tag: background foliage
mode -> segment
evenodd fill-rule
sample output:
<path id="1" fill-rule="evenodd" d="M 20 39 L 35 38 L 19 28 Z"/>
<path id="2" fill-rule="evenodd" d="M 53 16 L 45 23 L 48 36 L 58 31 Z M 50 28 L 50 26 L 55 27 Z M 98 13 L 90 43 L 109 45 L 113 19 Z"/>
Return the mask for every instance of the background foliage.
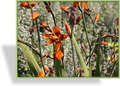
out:
<path id="1" fill-rule="evenodd" d="M 95 31 L 97 35 L 101 29 L 102 30 L 102 34 L 106 32 L 113 33 L 114 31 L 115 23 L 115 19 L 118 18 L 118 5 L 119 7 L 118 2 L 114 2 L 88 2 L 89 6 L 89 8 L 93 11 L 95 12 L 91 13 L 92 18 L 94 19 L 96 14 L 99 13 L 101 14 L 100 19 L 96 26 L 95 27 Z M 31 39 L 30 38 L 31 36 L 29 32 L 29 29 L 32 25 L 31 14 L 31 10 L 29 9 L 25 9 L 19 6 L 21 2 L 18 2 L 17 19 L 18 17 L 17 25 L 18 23 L 17 34 L 21 36 L 23 40 L 29 43 L 31 43 Z M 72 2 L 52 2 L 51 5 L 52 3 L 51 7 L 54 13 L 56 21 L 57 21 L 57 26 L 61 29 L 61 33 L 66 33 L 65 27 L 63 21 L 63 19 L 69 20 L 67 19 L 67 15 L 61 10 L 60 5 L 62 5 L 66 6 L 66 5 L 70 6 L 74 3 Z M 73 62 L 72 58 L 69 58 L 72 56 L 71 51 L 70 41 L 68 38 L 67 40 L 62 42 L 64 46 L 64 65 L 65 71 L 67 71 L 65 75 L 68 76 L 73 76 L 74 72 L 73 71 Z M 21 49 L 18 44 L 18 66 L 18 76 L 21 77 L 27 77 L 34 76 L 31 70 L 30 69 Z M 105 72 L 101 72 L 101 76 L 104 77 L 108 77 L 112 70 L 112 65 L 115 63 L 111 63 L 109 66 L 107 58 L 110 56 L 111 52 L 111 48 L 107 46 L 104 47 L 106 47 L 104 51 L 105 54 L 106 52 L 106 56 L 104 53 L 100 58 L 100 64 L 102 64 L 100 68 Z M 54 24 L 52 17 L 47 11 L 43 2 L 40 2 L 32 9 L 38 11 L 40 14 L 39 20 L 41 20 L 37 22 L 44 21 L 51 27 L 49 28 L 53 28 Z M 78 25 L 75 25 L 74 32 L 76 38 L 78 43 L 79 43 L 79 48 L 81 48 L 81 44 L 84 44 L 85 47 L 88 52 L 89 52 L 88 48 L 89 48 L 86 38 L 85 33 L 83 27 L 83 23 L 80 21 Z M 42 55 L 46 54 L 47 52 L 52 58 L 53 54 L 52 45 L 50 45 L 46 46 L 46 40 L 45 38 L 41 36 L 42 42 Z M 92 34 L 92 30 L 93 26 L 91 21 L 89 17 L 85 16 L 89 40 L 92 40 L 93 35 Z M 50 58 L 48 58 L 44 60 L 44 61 L 47 66 L 53 68 L 53 60 Z M 34 31 L 33 35 L 34 39 L 34 48 L 37 49 L 38 49 L 37 43 L 37 35 Z M 118 76 L 118 62 L 117 62 L 115 71 L 113 75 L 114 77 Z M 75 53 L 76 63 L 76 67 L 78 67 L 78 63 L 77 56 Z M 77 8 L 76 16 L 80 16 L 80 12 Z M 81 50 L 82 56 L 85 57 L 85 54 L 83 50 Z M 92 65 L 94 66 L 92 69 L 94 73 L 94 71 L 95 63 L 94 61 Z M 111 43 L 113 41 L 111 40 L 107 39 L 105 40 Z M 42 27 L 42 32 L 48 32 L 46 31 L 45 31 Z M 96 60 L 94 59 L 96 58 L 92 58 L 92 61 Z M 41 34 L 42 36 L 42 33 Z"/>

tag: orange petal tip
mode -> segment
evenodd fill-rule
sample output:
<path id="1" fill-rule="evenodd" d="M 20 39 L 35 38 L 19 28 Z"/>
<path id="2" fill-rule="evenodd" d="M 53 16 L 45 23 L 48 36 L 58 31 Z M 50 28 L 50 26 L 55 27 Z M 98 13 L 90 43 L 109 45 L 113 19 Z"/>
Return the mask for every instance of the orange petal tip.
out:
<path id="1" fill-rule="evenodd" d="M 64 55 L 61 51 L 62 50 L 58 50 L 58 51 L 54 53 L 54 57 L 58 60 L 61 60 Z"/>
<path id="2" fill-rule="evenodd" d="M 41 72 L 37 74 L 37 77 L 44 77 L 45 76 L 44 72 Z"/>
<path id="3" fill-rule="evenodd" d="M 35 19 L 39 17 L 41 15 L 37 12 L 33 12 L 32 15 L 32 19 Z"/>

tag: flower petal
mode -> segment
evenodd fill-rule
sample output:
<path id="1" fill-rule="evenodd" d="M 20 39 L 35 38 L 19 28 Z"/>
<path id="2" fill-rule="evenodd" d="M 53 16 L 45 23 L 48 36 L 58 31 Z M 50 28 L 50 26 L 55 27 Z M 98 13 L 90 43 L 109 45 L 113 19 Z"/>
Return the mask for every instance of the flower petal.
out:
<path id="1" fill-rule="evenodd" d="M 58 60 L 62 60 L 61 59 L 64 55 L 61 51 L 60 49 L 59 51 L 58 51 L 54 53 L 54 57 Z"/>
<path id="2" fill-rule="evenodd" d="M 29 3 L 28 5 L 28 2 L 23 2 L 19 5 L 22 7 L 27 8 L 29 9 L 30 7 L 29 4 L 32 5 L 30 6 L 33 7 L 38 3 L 36 2 L 29 2 Z"/>
<path id="3" fill-rule="evenodd" d="M 38 3 L 36 2 L 30 2 L 30 5 L 33 7 Z"/>
<path id="4" fill-rule="evenodd" d="M 81 2 L 75 1 L 74 0 L 73 5 L 74 7 L 78 7 L 80 3 Z"/>
<path id="5" fill-rule="evenodd" d="M 44 65 L 44 69 L 45 71 L 49 71 L 49 68 L 45 66 Z"/>
<path id="6" fill-rule="evenodd" d="M 89 10 L 87 2 L 83 2 L 83 8 L 87 10 L 88 8 Z"/>
<path id="7" fill-rule="evenodd" d="M 53 33 L 56 35 L 60 34 L 60 29 L 56 26 L 54 26 L 53 29 Z"/>
<path id="8" fill-rule="evenodd" d="M 46 22 L 42 21 L 42 23 L 41 23 L 43 27 L 47 27 L 48 25 L 47 26 Z"/>
<path id="9" fill-rule="evenodd" d="M 69 36 L 67 35 L 61 35 L 60 38 L 60 40 L 64 40 Z"/>
<path id="10" fill-rule="evenodd" d="M 101 42 L 101 45 L 107 45 L 109 43 L 107 42 Z"/>
<path id="11" fill-rule="evenodd" d="M 94 20 L 94 24 L 95 23 L 99 20 L 100 16 L 100 14 L 97 14 Z"/>
<path id="12" fill-rule="evenodd" d="M 37 12 L 33 12 L 32 15 L 32 19 L 35 19 L 41 15 Z"/>
<path id="13" fill-rule="evenodd" d="M 43 33 L 43 36 L 48 39 L 50 39 L 52 34 L 49 34 Z"/>
<path id="14" fill-rule="evenodd" d="M 37 74 L 37 77 L 44 77 L 45 76 L 44 72 L 41 72 Z"/>
<path id="15" fill-rule="evenodd" d="M 52 44 L 54 41 L 52 39 L 48 39 L 46 43 L 48 46 L 48 44 Z"/>
<path id="16" fill-rule="evenodd" d="M 60 6 L 61 8 L 64 12 L 68 12 L 69 10 L 68 11 L 69 7 L 70 6 Z"/>
<path id="17" fill-rule="evenodd" d="M 22 7 L 28 8 L 28 3 L 27 2 L 23 2 L 19 5 Z"/>
<path id="18" fill-rule="evenodd" d="M 56 52 L 58 49 L 59 51 L 60 45 L 61 47 L 61 42 L 59 41 L 60 42 L 56 42 L 55 47 Z"/>
<path id="19" fill-rule="evenodd" d="M 51 31 L 50 27 L 46 24 L 47 23 L 43 21 L 41 24 L 47 31 L 51 32 Z"/>

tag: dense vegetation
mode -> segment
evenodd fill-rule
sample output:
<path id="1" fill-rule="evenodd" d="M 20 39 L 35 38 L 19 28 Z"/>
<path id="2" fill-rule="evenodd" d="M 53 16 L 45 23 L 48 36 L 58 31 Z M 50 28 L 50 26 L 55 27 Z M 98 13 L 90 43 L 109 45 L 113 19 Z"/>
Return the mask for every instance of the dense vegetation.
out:
<path id="1" fill-rule="evenodd" d="M 17 5 L 17 35 L 18 41 L 17 60 L 17 67 L 18 77 L 85 77 L 83 76 L 92 77 L 118 77 L 118 8 L 119 6 L 117 1 L 113 1 L 115 2 L 18 2 Z"/>

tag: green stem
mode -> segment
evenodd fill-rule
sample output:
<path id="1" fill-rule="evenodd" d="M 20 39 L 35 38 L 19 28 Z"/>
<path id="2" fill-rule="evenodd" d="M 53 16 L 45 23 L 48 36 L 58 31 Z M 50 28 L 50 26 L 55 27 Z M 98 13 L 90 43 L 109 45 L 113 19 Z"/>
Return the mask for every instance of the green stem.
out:
<path id="1" fill-rule="evenodd" d="M 95 73 L 97 77 L 100 77 L 100 46 L 99 44 L 97 47 L 97 52 L 96 65 L 96 69 Z M 99 35 L 98 42 L 100 44 L 100 37 Z"/>
<path id="2" fill-rule="evenodd" d="M 45 2 L 48 7 L 49 7 L 51 15 L 52 15 L 55 26 L 56 26 L 56 23 L 54 15 L 52 10 L 47 2 Z"/>
<path id="3" fill-rule="evenodd" d="M 80 9 L 80 6 L 78 6 L 78 7 L 82 14 L 83 22 L 85 32 L 87 40 L 89 47 L 90 52 L 91 51 L 91 47 L 88 36 L 86 28 L 85 20 L 84 16 L 84 12 Z"/>
<path id="4" fill-rule="evenodd" d="M 65 73 L 64 69 L 63 60 L 59 61 L 54 58 L 54 67 L 56 72 L 56 76 L 61 77 L 65 75 L 65 74 L 64 71 Z M 50 11 L 50 12 L 53 18 L 54 24 L 56 27 L 56 23 L 54 14 L 52 10 L 47 2 L 43 2 L 49 7 Z M 56 45 L 53 43 L 53 52 L 55 52 L 54 46 Z M 62 58 L 63 58 L 63 57 L 62 56 Z"/>
<path id="5" fill-rule="evenodd" d="M 37 19 L 34 21 L 36 22 L 37 30 L 38 40 L 38 44 L 40 55 L 40 59 L 41 59 L 44 72 L 45 74 L 44 66 L 43 57 L 42 57 L 41 44 L 41 39 L 39 31 L 40 31 L 38 25 Z"/>
<path id="6" fill-rule="evenodd" d="M 92 52 L 91 50 L 91 54 L 85 59 L 89 58 L 90 60 L 95 50 L 98 45 L 99 44 L 96 44 L 93 50 Z M 89 61 L 88 61 L 86 65 L 88 65 Z"/>
<path id="7" fill-rule="evenodd" d="M 33 11 L 32 7 L 28 1 L 27 2 L 28 4 L 32 13 L 33 13 Z"/>
<path id="8" fill-rule="evenodd" d="M 95 30 L 94 32 L 95 25 L 91 16 L 90 14 L 89 16 L 93 24 L 93 36 L 95 36 Z"/>
<path id="9" fill-rule="evenodd" d="M 40 53 L 40 55 L 39 55 L 42 62 L 42 64 L 44 72 L 45 73 L 44 67 L 43 56 L 42 58 L 41 47 L 41 40 L 39 30 L 37 19 L 35 19 L 36 24 L 37 28 L 38 40 L 38 45 Z M 32 7 L 28 1 L 28 4 L 30 7 L 32 14 L 34 12 L 32 8 Z M 34 21 L 33 19 L 33 24 L 35 24 Z"/>

